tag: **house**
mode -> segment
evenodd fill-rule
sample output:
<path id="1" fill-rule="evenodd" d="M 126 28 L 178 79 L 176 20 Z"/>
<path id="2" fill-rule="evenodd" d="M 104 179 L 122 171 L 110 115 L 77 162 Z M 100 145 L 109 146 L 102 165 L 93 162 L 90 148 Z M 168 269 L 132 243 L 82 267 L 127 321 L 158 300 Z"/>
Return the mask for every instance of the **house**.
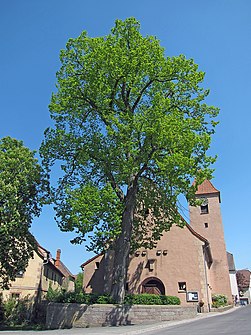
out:
<path id="1" fill-rule="evenodd" d="M 56 259 L 52 259 L 50 252 L 44 248 L 38 243 L 36 241 L 37 245 L 33 258 L 30 259 L 25 272 L 19 274 L 15 280 L 16 281 L 11 282 L 10 289 L 0 291 L 3 300 L 7 300 L 9 298 L 26 298 L 39 301 L 45 297 L 49 287 L 55 289 L 63 287 L 67 290 L 74 290 L 74 283 L 75 277 L 70 272 L 60 259 L 61 250 L 57 251 Z"/>
<path id="2" fill-rule="evenodd" d="M 169 232 L 164 233 L 161 239 L 157 244 L 156 248 L 149 250 L 140 249 L 136 251 L 130 259 L 126 289 L 130 293 L 149 293 L 171 295 L 179 297 L 183 306 L 194 304 L 195 306 L 200 301 L 204 303 L 204 310 L 209 312 L 212 302 L 212 296 L 215 294 L 223 294 L 227 296 L 229 303 L 232 303 L 232 293 L 231 289 L 227 256 L 220 207 L 221 200 L 220 193 L 209 180 L 205 180 L 198 188 L 196 194 L 196 198 L 203 200 L 201 206 L 189 206 L 190 218 L 190 224 L 185 223 L 184 229 L 173 225 Z M 98 293 L 109 292 L 111 285 L 110 271 L 112 267 L 113 257 L 112 252 L 104 254 L 98 255 L 81 265 L 84 271 L 84 288 L 85 292 L 93 292 Z"/>
<path id="3" fill-rule="evenodd" d="M 227 252 L 227 257 L 229 270 L 230 282 L 231 289 L 233 300 L 233 302 L 235 302 L 239 301 L 239 292 L 237 282 L 237 278 L 236 274 L 237 272 L 235 266 L 233 254 Z"/>
<path id="4" fill-rule="evenodd" d="M 250 277 L 251 273 L 248 269 L 244 269 L 242 270 L 238 270 L 236 275 L 237 277 L 237 281 L 239 292 L 240 300 L 240 304 L 243 305 L 250 304 L 251 302 L 251 282 Z"/>

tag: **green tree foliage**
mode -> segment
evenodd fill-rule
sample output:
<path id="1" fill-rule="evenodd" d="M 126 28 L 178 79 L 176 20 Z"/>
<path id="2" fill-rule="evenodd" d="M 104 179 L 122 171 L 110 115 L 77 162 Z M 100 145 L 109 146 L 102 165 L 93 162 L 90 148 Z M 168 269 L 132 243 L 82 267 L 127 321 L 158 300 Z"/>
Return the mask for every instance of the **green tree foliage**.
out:
<path id="1" fill-rule="evenodd" d="M 46 183 L 44 181 L 42 170 L 34 156 L 34 152 L 31 152 L 28 148 L 24 147 L 22 142 L 10 137 L 6 137 L 0 140 L 0 288 L 8 288 L 9 282 L 15 279 L 18 273 L 25 271 L 29 258 L 33 255 L 34 245 L 34 239 L 29 230 L 33 217 L 39 215 Z"/>
<path id="2" fill-rule="evenodd" d="M 92 38 L 85 32 L 75 39 L 70 39 L 60 55 L 62 65 L 57 74 L 57 92 L 53 94 L 49 108 L 55 127 L 45 131 L 45 139 L 41 147 L 44 165 L 50 170 L 52 164 L 58 159 L 62 164 L 63 176 L 54 192 L 58 222 L 62 231 L 76 231 L 77 236 L 72 242 L 81 243 L 89 235 L 90 241 L 89 249 L 99 252 L 113 247 L 115 255 L 112 295 L 119 302 L 123 299 L 129 252 L 142 246 L 152 248 L 160 238 L 163 232 L 169 230 L 172 224 L 183 225 L 177 210 L 177 197 L 182 193 L 190 201 L 194 200 L 195 185 L 190 185 L 193 178 L 200 184 L 205 178 L 211 178 L 210 164 L 216 159 L 206 155 L 214 129 L 218 109 L 203 102 L 210 92 L 201 87 L 204 76 L 192 59 L 187 59 L 182 55 L 175 57 L 166 57 L 158 40 L 152 36 L 143 37 L 140 32 L 140 24 L 133 17 L 123 21 L 117 20 L 109 36 Z"/>
<path id="3" fill-rule="evenodd" d="M 76 276 L 75 283 L 75 292 L 78 293 L 82 292 L 83 290 L 83 272 L 81 272 Z"/>

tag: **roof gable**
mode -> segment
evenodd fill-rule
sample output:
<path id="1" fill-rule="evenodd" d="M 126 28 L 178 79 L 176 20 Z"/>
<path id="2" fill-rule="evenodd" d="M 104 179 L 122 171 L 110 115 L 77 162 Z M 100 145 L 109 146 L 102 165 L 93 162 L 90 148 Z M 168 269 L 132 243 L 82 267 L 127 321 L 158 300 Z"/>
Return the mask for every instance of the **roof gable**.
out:
<path id="1" fill-rule="evenodd" d="M 208 180 L 206 180 L 202 182 L 203 183 L 197 186 L 197 191 L 194 193 L 197 195 L 216 194 L 217 194 L 219 198 L 219 202 L 220 200 L 220 191 L 214 187 L 214 185 Z"/>

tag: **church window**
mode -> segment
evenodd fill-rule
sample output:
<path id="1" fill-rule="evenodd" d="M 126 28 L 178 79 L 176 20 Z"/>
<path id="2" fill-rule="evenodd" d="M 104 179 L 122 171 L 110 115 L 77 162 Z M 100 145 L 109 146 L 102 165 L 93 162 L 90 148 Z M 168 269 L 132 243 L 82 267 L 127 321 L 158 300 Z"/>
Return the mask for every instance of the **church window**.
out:
<path id="1" fill-rule="evenodd" d="M 208 223 L 206 221 L 204 224 L 205 228 L 208 228 Z"/>
<path id="2" fill-rule="evenodd" d="M 98 268 L 99 270 L 100 262 L 95 262 L 95 267 L 96 271 Z"/>
<path id="3" fill-rule="evenodd" d="M 201 205 L 201 214 L 208 214 L 209 212 L 208 208 L 208 204 L 204 205 Z"/>
<path id="4" fill-rule="evenodd" d="M 178 285 L 179 291 L 186 292 L 186 282 L 178 282 Z"/>

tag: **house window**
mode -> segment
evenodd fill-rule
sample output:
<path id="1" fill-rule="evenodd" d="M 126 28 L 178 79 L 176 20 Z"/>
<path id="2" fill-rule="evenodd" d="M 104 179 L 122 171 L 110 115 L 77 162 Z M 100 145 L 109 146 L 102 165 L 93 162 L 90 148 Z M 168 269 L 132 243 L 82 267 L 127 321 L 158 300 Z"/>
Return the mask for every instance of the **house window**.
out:
<path id="1" fill-rule="evenodd" d="M 46 280 L 47 281 L 48 281 L 49 275 L 49 270 L 50 269 L 46 268 L 46 274 L 45 272 Z"/>
<path id="2" fill-rule="evenodd" d="M 96 270 L 99 269 L 100 265 L 100 262 L 95 262 L 95 268 Z"/>
<path id="3" fill-rule="evenodd" d="M 186 282 L 178 282 L 178 287 L 179 291 L 186 292 Z"/>
<path id="4" fill-rule="evenodd" d="M 208 208 L 208 204 L 204 205 L 199 206 L 201 207 L 201 214 L 208 214 L 209 212 Z"/>
<path id="5" fill-rule="evenodd" d="M 208 223 L 206 223 L 208 222 L 204 223 L 205 228 L 208 228 Z"/>
<path id="6" fill-rule="evenodd" d="M 18 300 L 20 297 L 20 293 L 12 293 L 11 296 L 12 299 Z"/>

